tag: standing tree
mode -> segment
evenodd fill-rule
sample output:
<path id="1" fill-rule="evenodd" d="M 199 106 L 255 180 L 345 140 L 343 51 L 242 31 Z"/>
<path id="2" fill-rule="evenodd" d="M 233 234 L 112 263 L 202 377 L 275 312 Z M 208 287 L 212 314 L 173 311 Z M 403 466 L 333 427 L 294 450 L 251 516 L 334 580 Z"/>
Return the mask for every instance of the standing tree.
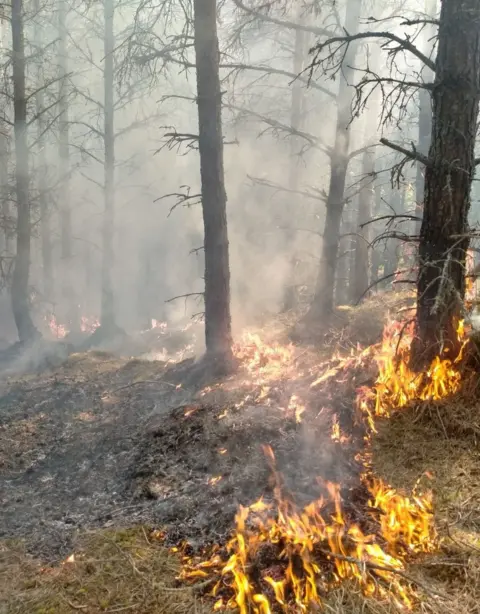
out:
<path id="1" fill-rule="evenodd" d="M 224 174 L 222 125 L 221 116 L 221 94 L 219 74 L 219 51 L 217 31 L 217 0 L 194 0 L 194 38 L 196 62 L 197 98 L 199 125 L 199 144 L 202 206 L 204 226 L 205 278 L 205 325 L 206 357 L 221 371 L 228 371 L 232 364 L 232 342 L 230 304 L 230 275 L 226 205 L 227 201 Z"/>
<path id="2" fill-rule="evenodd" d="M 480 99 L 480 0 L 443 0 L 441 9 L 434 85 L 432 90 L 433 106 L 433 119 L 431 145 L 426 162 L 424 212 L 420 235 L 417 310 L 417 338 L 413 345 L 413 364 L 423 365 L 439 354 L 458 350 L 457 325 L 462 312 L 465 289 L 465 261 L 469 245 L 468 230 L 468 216 L 470 205 L 470 195 L 475 168 L 474 152 Z"/>
<path id="3" fill-rule="evenodd" d="M 39 334 L 33 323 L 30 312 L 29 289 L 30 256 L 31 250 L 31 217 L 29 187 L 29 149 L 27 139 L 27 107 L 24 29 L 23 16 L 24 8 L 22 0 L 11 0 L 12 60 L 14 108 L 15 166 L 15 179 L 17 208 L 16 253 L 12 281 L 11 293 L 13 313 L 19 336 L 20 342 L 33 342 Z"/>
<path id="4" fill-rule="evenodd" d="M 114 255 L 113 246 L 114 227 L 115 177 L 114 90 L 114 0 L 104 0 L 104 136 L 105 154 L 104 165 L 104 209 L 102 227 L 102 286 L 101 309 L 101 327 L 107 336 L 116 329 L 115 319 L 114 298 L 112 275 Z"/>
<path id="5" fill-rule="evenodd" d="M 335 277 L 339 247 L 341 223 L 345 202 L 344 196 L 349 162 L 351 110 L 353 96 L 351 84 L 355 69 L 354 65 L 357 49 L 357 43 L 353 42 L 347 48 L 340 69 L 340 82 L 337 103 L 338 111 L 335 138 L 335 142 L 331 156 L 331 168 L 330 181 L 326 209 L 326 216 L 324 228 L 321 259 L 316 284 L 314 298 L 308 316 L 316 321 L 320 321 L 332 314 L 334 303 Z M 359 28 L 362 0 L 349 0 L 346 7 L 345 30 L 354 37 Z"/>
<path id="6" fill-rule="evenodd" d="M 71 278 L 71 269 L 73 261 L 72 246 L 72 227 L 70 193 L 70 172 L 69 121 L 68 52 L 67 39 L 68 35 L 67 24 L 67 9 L 66 0 L 58 0 L 58 50 L 59 90 L 58 95 L 59 117 L 58 141 L 59 184 L 58 191 L 60 226 L 61 264 L 61 290 L 67 313 L 66 320 L 70 331 L 76 333 L 80 327 L 78 308 L 78 301 Z"/>
<path id="7" fill-rule="evenodd" d="M 459 348 L 457 332 L 458 321 L 462 314 L 465 289 L 465 261 L 469 244 L 468 231 L 468 216 L 470 205 L 470 194 L 475 168 L 474 152 L 480 99 L 480 0 L 442 0 L 439 22 L 428 17 L 406 21 L 407 25 L 438 22 L 438 53 L 434 62 L 414 44 L 411 36 L 401 37 L 389 31 L 371 31 L 334 37 L 319 45 L 319 49 L 336 44 L 342 49 L 361 39 L 382 39 L 395 45 L 389 49 L 392 61 L 402 52 L 418 59 L 436 75 L 433 84 L 401 77 L 373 75 L 367 69 L 365 78 L 357 85 L 358 100 L 362 99 L 363 88 L 375 83 L 374 87 L 382 86 L 387 93 L 384 106 L 393 101 L 397 112 L 396 121 L 405 117 L 412 88 L 430 91 L 433 104 L 432 129 L 428 156 L 382 138 L 381 142 L 403 155 L 401 167 L 409 160 L 422 163 L 425 167 L 424 211 L 419 242 L 419 261 L 417 285 L 417 334 L 412 347 L 412 364 L 420 369 L 436 356 L 447 354 L 452 357 Z M 392 110 L 384 109 L 384 116 L 392 118 Z"/>
<path id="8" fill-rule="evenodd" d="M 46 135 L 47 129 L 45 111 L 45 89 L 44 68 L 45 64 L 44 49 L 42 38 L 42 28 L 39 23 L 40 9 L 40 0 L 34 0 L 34 9 L 36 16 L 34 27 L 34 41 L 38 57 L 36 71 L 35 116 L 37 120 L 38 135 L 36 139 L 38 164 L 36 169 L 38 177 L 38 197 L 40 213 L 42 265 L 43 277 L 43 296 L 51 305 L 54 301 L 54 282 L 52 256 L 52 233 L 50 221 L 51 217 L 51 208 L 48 201 L 47 166 L 47 148 Z"/>

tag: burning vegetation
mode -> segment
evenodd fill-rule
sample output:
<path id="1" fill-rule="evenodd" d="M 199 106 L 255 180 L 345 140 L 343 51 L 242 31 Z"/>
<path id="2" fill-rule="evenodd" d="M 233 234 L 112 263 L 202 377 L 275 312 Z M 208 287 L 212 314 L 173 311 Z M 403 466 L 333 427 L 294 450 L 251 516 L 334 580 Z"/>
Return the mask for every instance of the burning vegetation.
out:
<path id="1" fill-rule="evenodd" d="M 184 545 L 184 566 L 181 576 L 186 581 L 201 580 L 211 585 L 209 594 L 216 598 L 215 610 L 237 608 L 241 614 L 270 614 L 274 612 L 306 612 L 321 604 L 330 590 L 346 580 L 354 580 L 366 595 L 378 598 L 390 597 L 398 607 L 411 609 L 417 599 L 413 580 L 406 574 L 406 566 L 417 557 L 436 550 L 439 543 L 434 521 L 431 493 L 414 491 L 408 496 L 396 491 L 374 475 L 371 465 L 370 445 L 379 419 L 387 417 L 412 401 L 441 399 L 458 391 L 461 383 L 460 363 L 461 354 L 454 360 L 436 358 L 425 373 L 418 374 L 409 368 L 409 350 L 413 333 L 412 325 L 394 322 L 387 326 L 381 343 L 326 363 L 309 386 L 314 395 L 302 400 L 295 394 L 290 399 L 303 411 L 295 413 L 297 420 L 309 420 L 317 409 L 311 400 L 317 396 L 324 396 L 327 385 L 345 383 L 355 368 L 373 366 L 378 374 L 372 386 L 361 386 L 356 390 L 355 417 L 348 432 L 343 432 L 337 414 L 333 413 L 330 438 L 340 446 L 347 446 L 357 462 L 357 483 L 349 487 L 317 477 L 318 497 L 303 506 L 289 490 L 277 465 L 274 450 L 268 445 L 263 448 L 270 468 L 272 495 L 268 500 L 263 496 L 249 506 L 240 506 L 235 518 L 236 529 L 225 547 L 214 546 L 208 558 L 192 556 Z M 236 348 L 236 355 L 244 361 L 245 371 L 257 377 L 257 384 L 264 386 L 272 372 L 284 371 L 285 377 L 292 377 L 295 360 L 292 346 L 264 346 L 256 335 L 247 335 L 245 344 Z M 465 327 L 460 321 L 457 330 L 460 344 L 465 345 Z"/>

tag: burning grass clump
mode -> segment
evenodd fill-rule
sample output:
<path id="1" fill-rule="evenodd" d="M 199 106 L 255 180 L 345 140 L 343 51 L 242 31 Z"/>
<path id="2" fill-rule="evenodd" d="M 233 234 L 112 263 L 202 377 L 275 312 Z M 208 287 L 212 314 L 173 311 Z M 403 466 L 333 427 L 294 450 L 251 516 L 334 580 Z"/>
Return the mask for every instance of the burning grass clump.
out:
<path id="1" fill-rule="evenodd" d="M 72 553 L 58 567 L 47 567 L 27 556 L 18 545 L 0 544 L 0 598 L 2 614 L 71 614 L 77 610 L 90 614 L 104 614 L 120 612 L 134 612 L 138 614 L 200 614 L 212 611 L 202 606 L 193 590 L 187 587 L 179 587 L 175 579 L 179 572 L 179 561 L 155 539 L 150 539 L 148 531 L 140 527 L 135 529 L 101 531 L 82 535 Z"/>
<path id="2" fill-rule="evenodd" d="M 437 359 L 421 377 L 409 369 L 409 345 L 413 332 L 412 327 L 398 321 L 386 328 L 381 344 L 326 366 L 309 387 L 324 395 L 331 383 L 344 383 L 355 369 L 375 363 L 378 377 L 371 384 L 357 387 L 355 398 L 350 401 L 356 408 L 354 423 L 363 424 L 364 430 L 342 432 L 332 431 L 332 439 L 339 442 L 358 462 L 355 485 L 346 486 L 343 480 L 328 483 L 323 473 L 317 480 L 326 487 L 327 494 L 304 505 L 287 489 L 283 489 L 284 477 L 276 467 L 273 451 L 267 448 L 275 481 L 273 502 L 262 497 L 254 504 L 240 509 L 236 517 L 236 528 L 224 551 L 213 550 L 205 561 L 187 555 L 184 571 L 184 579 L 211 578 L 217 609 L 237 607 L 240 613 L 271 614 L 278 611 L 306 611 L 323 603 L 331 590 L 346 581 L 355 581 L 365 595 L 396 602 L 397 606 L 411 609 L 420 598 L 414 589 L 422 584 L 408 575 L 406 569 L 420 557 L 438 549 L 430 496 L 421 494 L 419 485 L 415 484 L 410 495 L 395 490 L 374 475 L 371 462 L 371 442 L 377 431 L 376 422 L 395 413 L 417 399 L 434 402 L 456 394 L 461 386 L 460 362 Z M 466 342 L 464 324 L 458 323 L 459 341 Z M 307 423 L 312 409 L 310 403 L 301 418 Z M 366 446 L 355 453 L 355 444 L 360 438 Z"/>
<path id="3" fill-rule="evenodd" d="M 358 344 L 364 348 L 380 342 L 386 325 L 391 321 L 392 314 L 395 318 L 403 317 L 407 320 L 414 315 L 415 296 L 410 292 L 391 292 L 374 294 L 359 305 L 354 307 L 345 306 L 338 309 L 338 320 L 332 322 L 333 326 L 331 333 L 333 343 L 340 347 L 350 347 Z"/>

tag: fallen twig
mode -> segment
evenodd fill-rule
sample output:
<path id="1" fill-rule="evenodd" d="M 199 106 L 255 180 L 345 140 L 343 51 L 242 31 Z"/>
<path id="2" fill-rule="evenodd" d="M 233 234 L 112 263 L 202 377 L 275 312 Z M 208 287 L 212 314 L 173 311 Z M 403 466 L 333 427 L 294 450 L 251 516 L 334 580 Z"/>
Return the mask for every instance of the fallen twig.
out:
<path id="1" fill-rule="evenodd" d="M 325 550 L 319 550 L 326 556 L 354 564 L 360 568 L 368 568 L 374 570 L 384 571 L 398 575 L 410 583 L 417 585 L 426 592 L 433 594 L 443 599 L 448 600 L 448 596 L 427 586 L 417 579 L 410 576 L 403 570 L 387 566 L 380 565 L 369 561 L 363 561 L 350 556 L 346 556 Z"/>

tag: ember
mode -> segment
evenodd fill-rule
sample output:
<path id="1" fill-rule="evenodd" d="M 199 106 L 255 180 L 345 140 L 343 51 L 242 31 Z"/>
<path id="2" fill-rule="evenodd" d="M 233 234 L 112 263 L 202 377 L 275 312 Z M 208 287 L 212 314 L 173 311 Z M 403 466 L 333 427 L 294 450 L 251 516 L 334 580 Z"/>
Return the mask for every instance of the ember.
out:
<path id="1" fill-rule="evenodd" d="M 367 361 L 373 361 L 379 374 L 373 388 L 361 387 L 357 394 L 358 417 L 366 420 L 365 449 L 356 456 L 363 467 L 355 493 L 337 484 L 316 478 L 323 495 L 305 506 L 299 506 L 283 484 L 282 475 L 277 469 L 273 450 L 267 446 L 264 451 L 271 468 L 274 485 L 272 503 L 261 499 L 247 507 L 241 506 L 235 518 L 236 529 L 225 549 L 226 555 L 221 556 L 218 545 L 207 561 L 185 555 L 181 577 L 186 580 L 211 579 L 214 587 L 210 594 L 216 598 L 215 610 L 235 608 L 242 614 L 272 614 L 276 612 L 307 612 L 312 606 L 321 604 L 330 590 L 347 579 L 356 582 L 365 595 L 381 598 L 389 597 L 399 607 L 412 609 L 416 594 L 402 571 L 412 556 L 433 551 L 439 546 L 434 524 L 431 494 L 417 493 L 409 497 L 400 494 L 372 474 L 369 447 L 371 435 L 376 432 L 375 420 L 390 414 L 415 399 L 439 399 L 457 391 L 460 385 L 460 374 L 456 367 L 459 360 L 434 360 L 429 370 L 420 376 L 409 369 L 407 354 L 414 328 L 394 323 L 386 327 L 383 340 L 379 345 L 345 358 L 336 357 L 333 363 L 322 365 L 322 372 L 311 387 L 315 389 L 327 380 L 348 378 L 348 370 Z M 237 348 L 237 355 L 248 361 L 249 370 L 289 369 L 293 351 L 290 347 L 265 349 L 257 337 L 250 337 L 246 348 Z M 348 443 L 350 438 L 342 433 L 337 415 L 333 416 L 331 439 Z M 292 396 L 288 409 L 302 408 L 298 418 L 306 409 Z M 462 322 L 458 328 L 459 339 L 464 340 L 465 332 Z"/>

